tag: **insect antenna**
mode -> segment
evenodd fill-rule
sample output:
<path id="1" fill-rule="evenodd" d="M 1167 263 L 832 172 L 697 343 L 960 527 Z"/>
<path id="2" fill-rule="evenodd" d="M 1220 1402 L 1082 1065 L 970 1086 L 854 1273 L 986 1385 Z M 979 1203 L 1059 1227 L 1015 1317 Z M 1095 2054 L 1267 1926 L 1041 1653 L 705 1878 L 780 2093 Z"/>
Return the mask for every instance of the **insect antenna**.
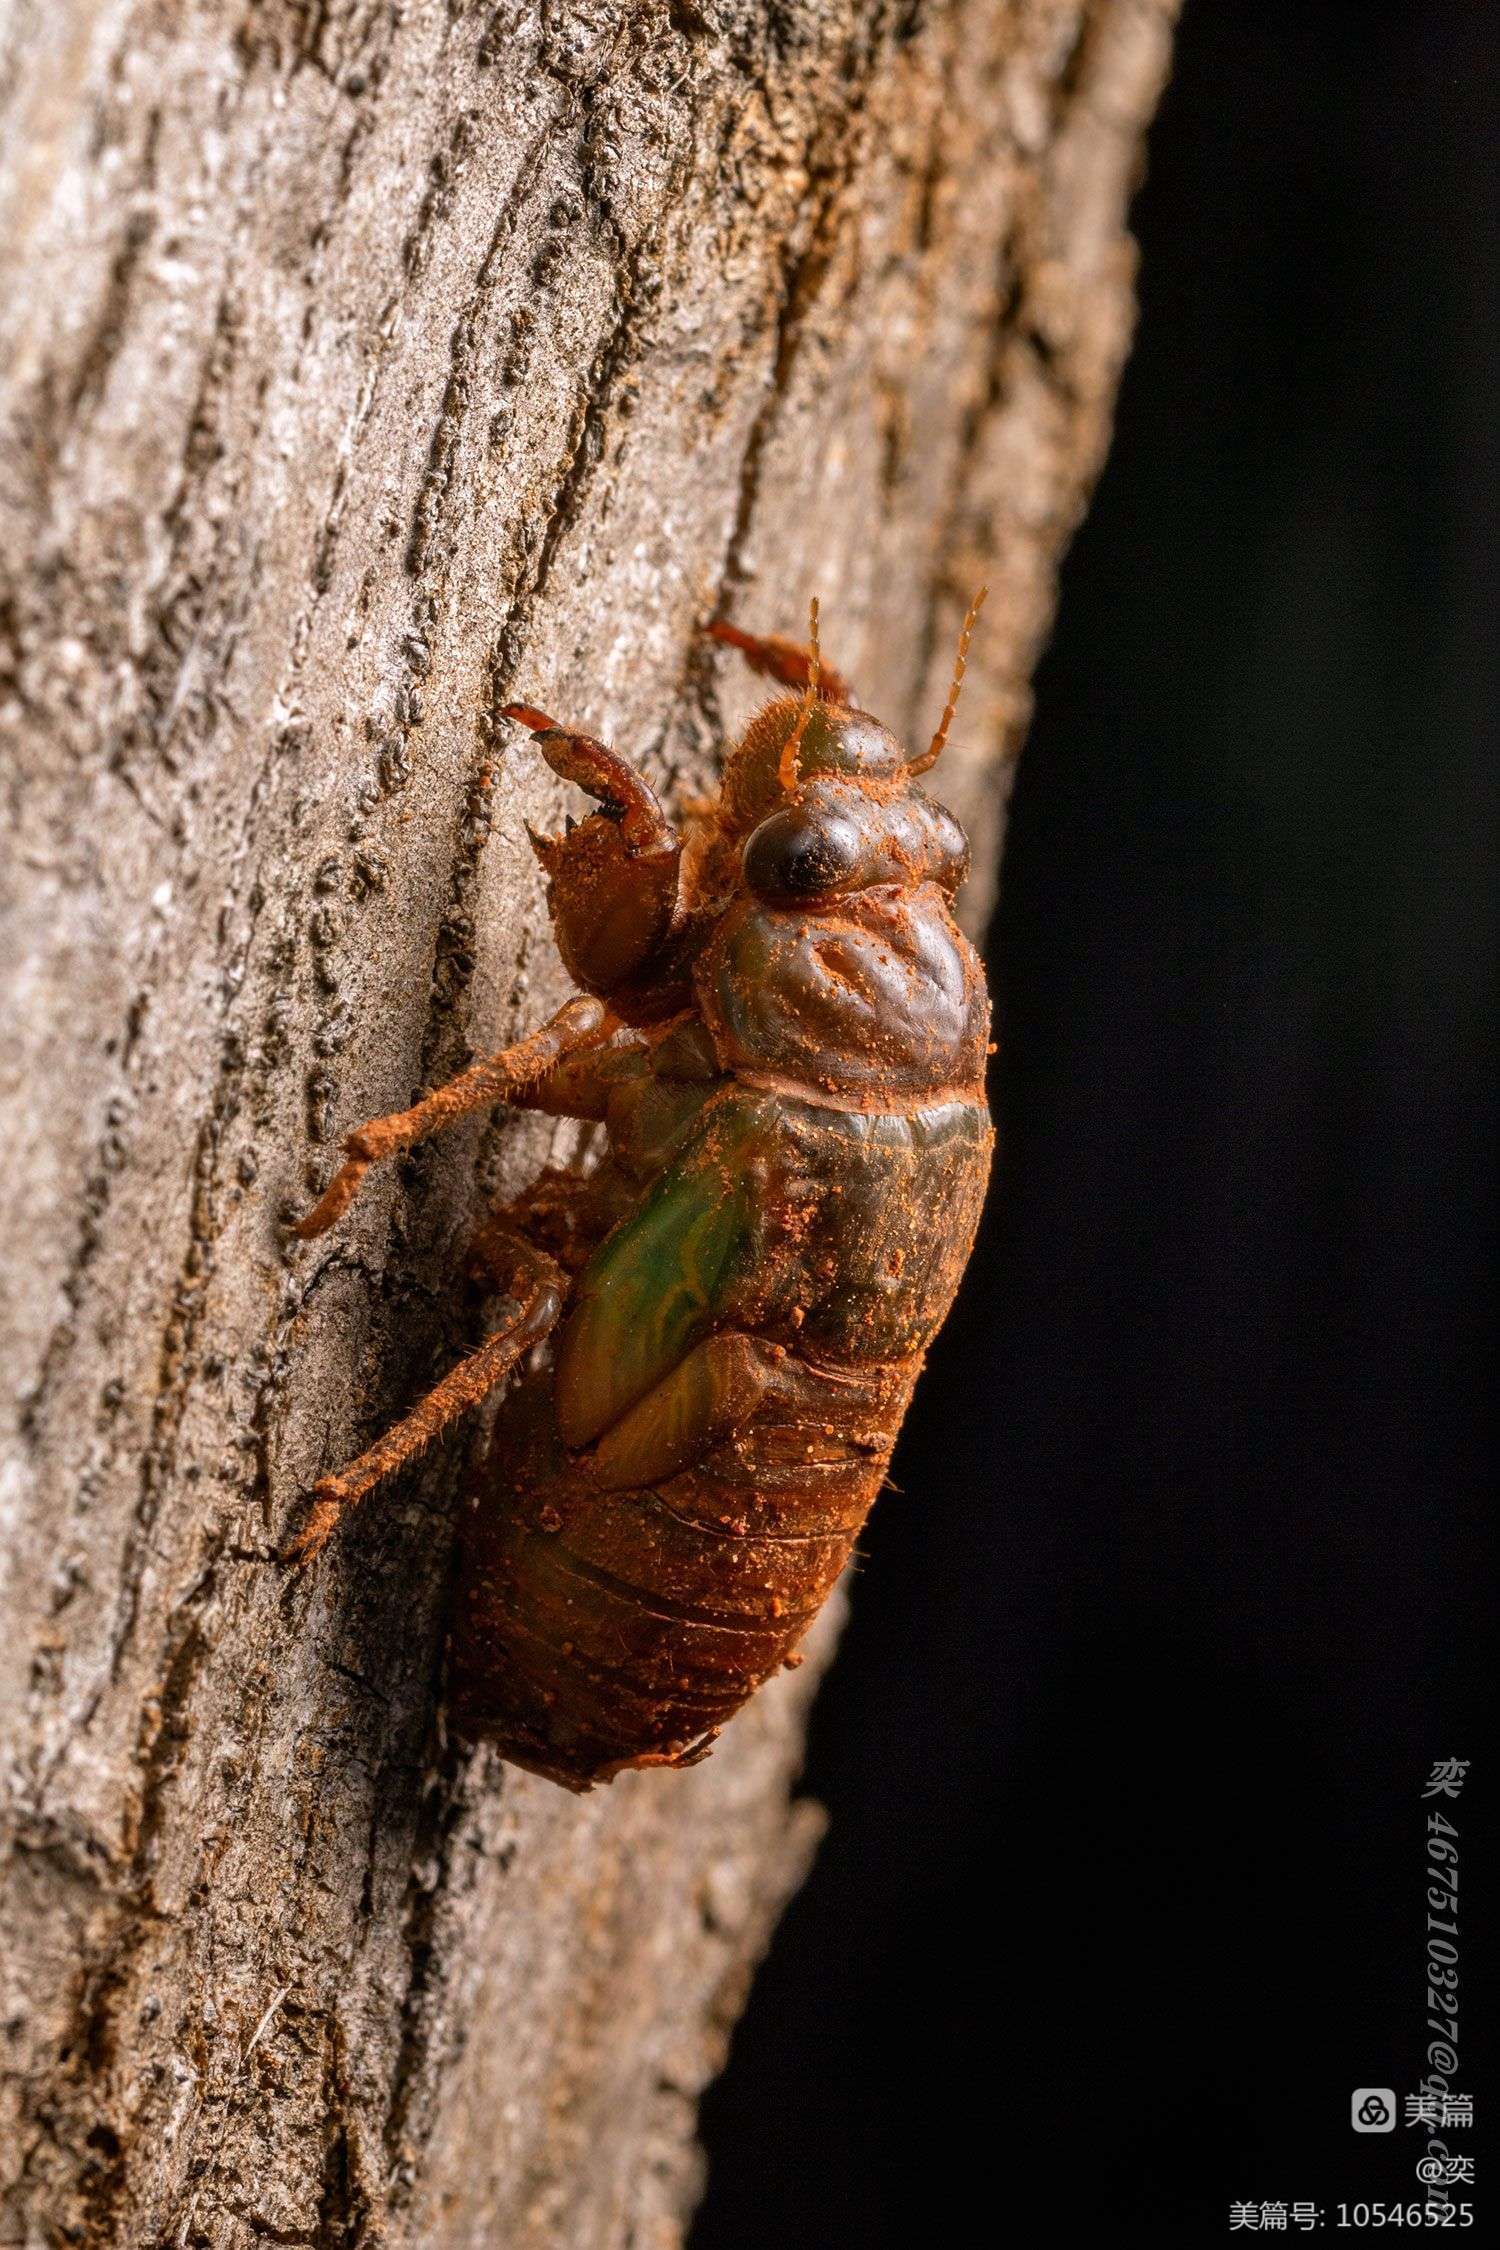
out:
<path id="1" fill-rule="evenodd" d="M 909 761 L 907 774 L 920 774 L 931 768 L 940 756 L 945 744 L 948 731 L 956 712 L 964 678 L 973 628 L 988 591 L 987 585 L 982 585 L 971 602 L 960 634 L 953 676 L 947 701 L 936 733 L 928 750 L 922 757 Z"/>
<path id="2" fill-rule="evenodd" d="M 809 629 L 810 661 L 808 679 L 803 701 L 796 724 L 783 749 L 779 763 L 778 774 L 781 785 L 787 794 L 794 794 L 799 782 L 798 762 L 802 740 L 809 719 L 818 699 L 821 663 L 819 640 L 819 599 L 814 595 L 810 600 Z"/>

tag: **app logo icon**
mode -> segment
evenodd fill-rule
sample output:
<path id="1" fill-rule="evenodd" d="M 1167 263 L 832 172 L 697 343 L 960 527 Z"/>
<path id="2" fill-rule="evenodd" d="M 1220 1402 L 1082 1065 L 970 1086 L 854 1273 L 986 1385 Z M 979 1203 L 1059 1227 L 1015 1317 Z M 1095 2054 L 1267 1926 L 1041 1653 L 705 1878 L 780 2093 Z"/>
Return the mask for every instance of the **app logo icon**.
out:
<path id="1" fill-rule="evenodd" d="M 1354 2089 L 1351 2099 L 1351 2122 L 1355 2131 L 1361 2133 L 1382 2133 L 1394 2130 L 1396 2119 L 1396 2098 L 1393 2088 L 1363 2087 Z"/>

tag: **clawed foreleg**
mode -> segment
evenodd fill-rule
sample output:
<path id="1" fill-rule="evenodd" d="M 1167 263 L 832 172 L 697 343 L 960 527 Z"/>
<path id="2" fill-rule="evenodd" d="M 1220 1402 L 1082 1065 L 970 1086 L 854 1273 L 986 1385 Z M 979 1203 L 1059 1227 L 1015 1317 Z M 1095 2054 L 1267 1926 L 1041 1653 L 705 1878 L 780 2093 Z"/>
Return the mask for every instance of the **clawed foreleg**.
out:
<path id="1" fill-rule="evenodd" d="M 851 683 L 838 670 L 828 664 L 814 644 L 795 642 L 780 635 L 753 635 L 724 619 L 712 621 L 705 629 L 709 637 L 740 652 L 753 671 L 789 687 L 805 691 L 816 677 L 817 693 L 822 701 L 846 707 L 856 707 L 856 698 Z"/>

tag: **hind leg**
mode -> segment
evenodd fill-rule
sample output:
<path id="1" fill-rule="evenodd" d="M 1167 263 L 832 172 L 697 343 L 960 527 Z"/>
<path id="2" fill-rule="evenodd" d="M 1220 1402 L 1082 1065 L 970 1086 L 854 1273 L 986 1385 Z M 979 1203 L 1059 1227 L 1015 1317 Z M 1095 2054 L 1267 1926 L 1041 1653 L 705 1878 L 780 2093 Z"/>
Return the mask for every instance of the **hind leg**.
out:
<path id="1" fill-rule="evenodd" d="M 484 1238 L 484 1267 L 516 1302 L 517 1311 L 471 1355 L 457 1364 L 411 1412 L 345 1469 L 317 1481 L 309 1520 L 287 1550 L 288 1559 L 308 1563 L 327 1542 L 345 1510 L 357 1503 L 374 1485 L 421 1452 L 456 1418 L 477 1404 L 557 1322 L 565 1296 L 567 1282 L 553 1260 L 515 1234 L 503 1239 L 498 1229 L 490 1229 Z"/>

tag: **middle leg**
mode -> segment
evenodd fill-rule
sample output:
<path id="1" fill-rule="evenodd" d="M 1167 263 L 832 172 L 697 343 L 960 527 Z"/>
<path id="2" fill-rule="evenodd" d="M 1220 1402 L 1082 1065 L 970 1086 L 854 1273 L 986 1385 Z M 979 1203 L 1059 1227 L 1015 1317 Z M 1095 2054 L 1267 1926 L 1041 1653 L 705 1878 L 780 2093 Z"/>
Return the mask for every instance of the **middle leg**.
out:
<path id="1" fill-rule="evenodd" d="M 311 1212 L 289 1229 L 299 1239 L 311 1239 L 327 1231 L 346 1211 L 370 1166 L 412 1146 L 477 1109 L 517 1095 L 553 1070 L 558 1062 L 582 1047 L 606 1039 L 612 1027 L 606 1007 L 598 998 L 582 997 L 567 1002 L 548 1023 L 512 1048 L 483 1059 L 409 1109 L 372 1120 L 345 1138 L 346 1159 Z"/>

